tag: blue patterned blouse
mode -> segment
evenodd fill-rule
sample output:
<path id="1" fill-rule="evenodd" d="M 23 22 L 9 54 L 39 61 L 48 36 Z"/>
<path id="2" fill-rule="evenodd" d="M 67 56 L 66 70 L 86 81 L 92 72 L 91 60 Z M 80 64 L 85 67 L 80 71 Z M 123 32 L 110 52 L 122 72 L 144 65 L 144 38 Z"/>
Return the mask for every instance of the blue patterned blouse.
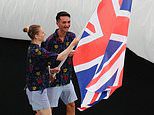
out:
<path id="1" fill-rule="evenodd" d="M 40 90 L 44 90 L 46 88 L 50 87 L 49 80 L 49 76 L 48 65 L 52 65 L 56 60 L 58 55 L 56 54 L 52 54 L 54 53 L 49 52 L 43 48 L 42 49 L 39 45 L 33 44 L 31 43 L 28 49 L 27 56 L 27 61 L 26 59 L 27 64 L 26 69 L 26 82 L 27 86 L 30 91 Z"/>

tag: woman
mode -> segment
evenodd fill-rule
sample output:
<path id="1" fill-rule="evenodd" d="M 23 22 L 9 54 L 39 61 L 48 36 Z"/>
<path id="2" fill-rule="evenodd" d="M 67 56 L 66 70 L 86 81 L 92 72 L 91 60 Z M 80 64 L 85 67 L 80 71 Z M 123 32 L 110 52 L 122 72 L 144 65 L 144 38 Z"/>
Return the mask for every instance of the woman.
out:
<path id="1" fill-rule="evenodd" d="M 31 39 L 31 43 L 28 49 L 27 58 L 26 78 L 26 83 L 27 87 L 26 91 L 27 97 L 28 95 L 29 102 L 32 106 L 33 110 L 37 112 L 37 115 L 52 115 L 52 111 L 50 108 L 50 106 L 47 94 L 47 88 L 51 87 L 50 86 L 50 80 L 51 78 L 49 74 L 48 65 L 52 65 L 56 60 L 60 61 L 64 60 L 67 55 L 71 52 L 74 46 L 76 46 L 79 41 L 78 37 L 74 39 L 68 48 L 59 54 L 53 54 L 41 47 L 41 44 L 44 40 L 45 34 L 41 26 L 39 25 L 31 25 L 31 26 L 24 28 L 23 31 L 28 33 L 28 35 Z M 56 68 L 54 68 L 54 69 L 49 72 L 56 72 L 60 71 Z"/>

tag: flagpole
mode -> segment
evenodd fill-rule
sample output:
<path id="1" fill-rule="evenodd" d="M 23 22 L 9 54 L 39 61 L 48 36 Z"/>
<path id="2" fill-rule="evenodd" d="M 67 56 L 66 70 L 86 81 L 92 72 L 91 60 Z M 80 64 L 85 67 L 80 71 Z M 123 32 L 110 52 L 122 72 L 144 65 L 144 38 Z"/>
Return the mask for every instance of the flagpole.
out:
<path id="1" fill-rule="evenodd" d="M 60 69 L 66 60 L 69 54 L 64 58 L 63 62 L 62 60 L 61 62 L 58 66 L 58 69 Z M 56 74 L 58 73 L 55 73 L 51 76 L 55 79 L 56 79 Z M 48 66 L 49 72 L 50 76 L 51 75 L 50 68 L 50 66 Z M 73 46 L 71 50 L 73 50 L 74 47 Z"/>

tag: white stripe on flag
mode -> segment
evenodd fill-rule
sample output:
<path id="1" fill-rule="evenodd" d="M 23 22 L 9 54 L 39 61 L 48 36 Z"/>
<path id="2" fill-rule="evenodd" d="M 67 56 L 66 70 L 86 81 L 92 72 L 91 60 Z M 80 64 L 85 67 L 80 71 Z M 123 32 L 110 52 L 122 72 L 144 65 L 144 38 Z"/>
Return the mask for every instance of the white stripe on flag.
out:
<path id="1" fill-rule="evenodd" d="M 99 20 L 98 19 L 97 13 L 97 9 L 96 9 L 89 21 L 92 25 L 93 24 L 94 27 L 96 32 L 95 33 L 91 32 L 88 28 L 85 27 L 84 31 L 86 31 L 89 35 L 90 33 L 90 35 L 84 38 L 82 38 L 78 44 L 78 46 L 91 42 L 94 40 L 95 40 L 101 37 L 102 36 L 103 36 L 102 30 L 100 24 Z"/>
<path id="2" fill-rule="evenodd" d="M 120 65 L 119 69 L 117 73 L 117 76 L 113 85 L 114 86 L 118 86 L 118 85 L 120 78 L 119 78 L 122 70 L 123 70 L 124 65 L 125 51 L 127 50 L 123 51 L 123 52 L 120 57 L 121 57 L 121 61 L 119 62 L 121 66 Z"/>
<path id="3" fill-rule="evenodd" d="M 78 72 L 89 69 L 90 68 L 95 65 L 99 64 L 99 62 L 101 62 L 103 58 L 104 55 L 103 55 L 99 57 L 94 59 L 94 60 L 91 61 L 86 63 L 75 66 L 74 67 L 75 71 Z"/>
<path id="4" fill-rule="evenodd" d="M 110 39 L 111 40 L 117 41 L 125 43 L 127 42 L 127 37 L 119 34 L 113 34 L 112 32 Z"/>
<path id="5" fill-rule="evenodd" d="M 118 15 L 120 8 L 119 0 L 112 0 L 112 3 L 115 11 L 116 17 Z"/>
<path id="6" fill-rule="evenodd" d="M 82 102 L 81 107 L 84 107 L 88 105 L 89 103 L 90 105 L 91 100 L 93 97 L 95 93 L 95 92 L 86 91 L 88 92 L 86 94 L 83 101 Z"/>
<path id="7" fill-rule="evenodd" d="M 130 18 L 130 12 L 125 10 L 120 10 L 120 12 L 116 15 L 119 16 L 126 17 Z"/>

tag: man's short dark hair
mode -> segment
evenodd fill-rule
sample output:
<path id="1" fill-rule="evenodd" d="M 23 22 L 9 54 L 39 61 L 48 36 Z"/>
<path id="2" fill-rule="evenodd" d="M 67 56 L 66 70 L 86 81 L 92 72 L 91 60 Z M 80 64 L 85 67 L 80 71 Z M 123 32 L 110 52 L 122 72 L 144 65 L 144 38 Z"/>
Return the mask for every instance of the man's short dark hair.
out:
<path id="1" fill-rule="evenodd" d="M 65 11 L 60 11 L 62 12 L 58 12 L 56 18 L 57 23 L 59 21 L 61 16 L 66 16 L 70 17 L 70 14 Z"/>

